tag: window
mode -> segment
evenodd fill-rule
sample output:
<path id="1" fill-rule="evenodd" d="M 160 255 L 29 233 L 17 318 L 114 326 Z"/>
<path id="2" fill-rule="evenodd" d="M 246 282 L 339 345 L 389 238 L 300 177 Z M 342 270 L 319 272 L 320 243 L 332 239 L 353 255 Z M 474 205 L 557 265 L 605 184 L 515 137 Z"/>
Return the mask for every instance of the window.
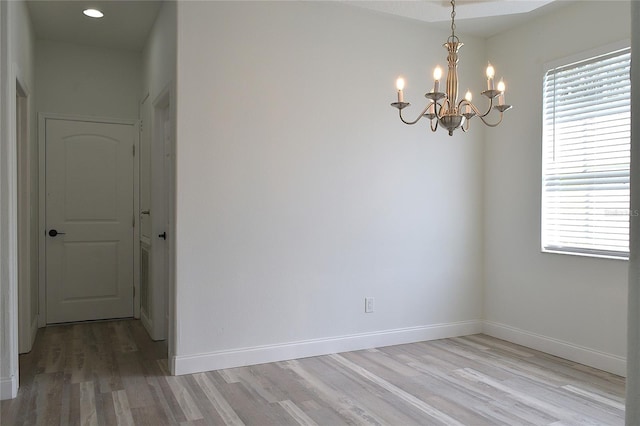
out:
<path id="1" fill-rule="evenodd" d="M 549 68 L 544 77 L 543 108 L 542 251 L 605 257 L 628 258 L 630 155 L 630 48 L 626 48 L 605 54 Z"/>

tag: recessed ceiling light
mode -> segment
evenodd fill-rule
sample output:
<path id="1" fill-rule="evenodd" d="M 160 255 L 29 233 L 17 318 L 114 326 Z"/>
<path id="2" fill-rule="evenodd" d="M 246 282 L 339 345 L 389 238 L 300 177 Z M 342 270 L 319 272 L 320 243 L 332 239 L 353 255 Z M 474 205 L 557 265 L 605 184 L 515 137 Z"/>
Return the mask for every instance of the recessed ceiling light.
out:
<path id="1" fill-rule="evenodd" d="M 85 15 L 92 18 L 101 18 L 105 15 L 99 10 L 90 8 L 84 10 L 83 13 Z"/>

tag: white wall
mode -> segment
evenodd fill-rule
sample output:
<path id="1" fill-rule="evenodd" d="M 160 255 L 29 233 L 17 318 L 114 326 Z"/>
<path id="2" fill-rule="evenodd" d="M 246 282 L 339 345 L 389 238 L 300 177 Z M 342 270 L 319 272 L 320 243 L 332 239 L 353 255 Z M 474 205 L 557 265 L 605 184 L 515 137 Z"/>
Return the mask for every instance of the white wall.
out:
<path id="1" fill-rule="evenodd" d="M 50 41 L 39 40 L 36 44 L 36 57 L 37 111 L 47 113 L 70 114 L 111 118 L 138 119 L 138 104 L 142 81 L 142 61 L 140 53 L 122 50 L 101 48 Z"/>
<path id="2" fill-rule="evenodd" d="M 142 53 L 143 74 L 143 94 L 149 93 L 152 101 L 165 89 L 167 85 L 175 79 L 176 59 L 176 3 L 173 1 L 166 1 L 159 12 L 148 38 Z"/>
<path id="3" fill-rule="evenodd" d="M 167 334 L 164 325 L 167 305 L 165 301 L 166 285 L 170 286 L 174 278 L 156 279 L 159 274 L 168 275 L 165 271 L 165 246 L 171 246 L 174 238 L 174 229 L 167 229 L 164 212 L 171 201 L 165 201 L 163 196 L 167 190 L 163 172 L 164 158 L 164 138 L 157 132 L 163 123 L 156 123 L 157 116 L 155 108 L 169 107 L 172 125 L 171 140 L 175 140 L 175 117 L 176 51 L 177 37 L 176 32 L 177 16 L 176 1 L 165 1 L 159 13 L 142 52 L 143 62 L 143 101 L 140 110 L 143 127 L 140 142 L 140 202 L 141 210 L 151 210 L 151 215 L 141 215 L 141 242 L 151 245 L 151 256 L 149 268 L 149 289 L 146 293 L 149 306 L 141 306 L 141 317 L 152 338 L 157 339 L 165 338 Z M 173 335 L 175 332 L 172 326 L 168 344 L 170 355 L 175 352 Z M 156 236 L 165 231 L 169 236 L 169 241 L 162 241 Z M 145 292 L 146 288 L 142 287 L 141 291 Z"/>
<path id="4" fill-rule="evenodd" d="M 2 93 L 2 131 L 0 149 L 0 270 L 1 295 L 0 315 L 2 319 L 0 325 L 0 399 L 14 397 L 18 386 L 18 354 L 17 269 L 16 209 L 17 203 L 17 155 L 15 143 L 16 79 L 20 79 L 32 95 L 34 89 L 33 72 L 33 50 L 34 37 L 25 2 L 2 2 L 0 22 L 1 33 L 0 37 L 2 48 L 0 66 Z M 29 102 L 28 115 L 34 129 L 33 102 Z M 36 134 L 31 130 L 31 138 Z M 35 146 L 31 139 L 31 147 Z"/>
<path id="5" fill-rule="evenodd" d="M 631 249 L 629 275 L 628 330 L 628 347 L 626 393 L 626 425 L 640 424 L 640 216 L 631 216 L 631 231 L 630 241 Z M 631 207 L 632 211 L 640 210 L 640 120 L 632 116 L 632 136 Z M 636 2 L 631 4 L 632 49 L 635 53 L 640 46 L 640 5 Z M 640 67 L 634 59 L 632 66 L 632 111 L 638 111 L 640 107 Z"/>
<path id="6" fill-rule="evenodd" d="M 141 210 L 151 209 L 151 135 L 153 127 L 152 116 L 153 105 L 166 89 L 175 94 L 176 46 L 177 41 L 176 32 L 176 3 L 172 1 L 166 1 L 159 12 L 148 38 L 142 53 L 143 75 L 142 92 L 140 99 L 145 101 L 141 106 L 141 119 L 147 122 L 143 124 L 143 132 L 140 142 L 140 176 Z M 150 216 L 141 216 L 141 234 L 146 237 L 152 236 Z"/>
<path id="7" fill-rule="evenodd" d="M 178 2 L 177 253 L 177 347 L 176 372 L 181 373 L 478 331 L 482 312 L 482 227 L 483 129 L 477 126 L 470 134 L 448 137 L 444 130 L 432 135 L 425 121 L 411 128 L 402 124 L 389 104 L 395 100 L 394 79 L 403 72 L 407 80 L 406 98 L 415 103 L 407 115 L 415 116 L 424 104 L 423 95 L 433 83 L 429 77 L 435 64 L 445 65 L 446 52 L 441 46 L 449 34 L 430 30 L 426 25 L 327 2 Z M 460 90 L 481 89 L 486 61 L 483 42 L 463 37 Z M 376 312 L 364 314 L 364 296 L 376 297 Z"/>
<path id="8" fill-rule="evenodd" d="M 13 45 L 13 72 L 10 76 L 13 85 L 16 85 L 15 79 L 19 81 L 25 91 L 27 107 L 25 120 L 27 121 L 26 147 L 20 149 L 22 155 L 18 153 L 18 168 L 17 172 L 19 184 L 17 198 L 25 212 L 18 211 L 25 223 L 21 234 L 18 230 L 18 238 L 25 249 L 21 254 L 24 266 L 18 266 L 19 288 L 19 353 L 30 352 L 35 336 L 38 311 L 38 219 L 37 215 L 38 201 L 38 156 L 34 99 L 34 51 L 35 37 L 26 3 L 21 2 L 15 5 L 14 22 L 20 24 L 13 26 L 11 30 L 15 41 Z M 13 105 L 14 114 L 11 119 L 11 126 L 16 127 L 17 107 Z M 13 131 L 12 140 L 17 140 L 17 130 Z M 21 197 L 20 191 L 27 193 Z"/>
<path id="9" fill-rule="evenodd" d="M 23 252 L 25 267 L 19 274 L 24 273 L 24 280 L 20 277 L 20 284 L 23 288 L 19 294 L 19 313 L 20 317 L 19 340 L 19 353 L 30 352 L 36 334 L 38 314 L 38 232 L 39 228 L 38 215 L 38 162 L 37 123 L 35 111 L 35 79 L 34 75 L 35 53 L 35 37 L 26 3 L 21 1 L 16 8 L 16 17 L 14 22 L 20 22 L 13 29 L 16 42 L 13 53 L 16 78 L 20 81 L 27 96 L 27 132 L 28 146 L 23 152 L 24 157 L 18 171 L 19 177 L 22 181 L 22 186 L 18 187 L 18 201 L 21 197 L 20 191 L 25 191 L 23 206 L 26 215 L 24 235 L 18 237 L 29 241 L 23 243 L 27 250 Z"/>
<path id="10" fill-rule="evenodd" d="M 10 229 L 8 218 L 9 202 L 9 192 L 7 175 L 9 163 L 7 161 L 9 134 L 6 124 L 8 120 L 8 24 L 8 2 L 0 2 L 0 399 L 6 399 L 14 396 L 12 376 L 16 377 L 15 368 L 12 364 L 12 339 L 11 332 L 13 327 L 18 328 L 12 315 L 12 294 L 11 271 L 12 266 L 9 252 L 8 236 Z"/>
<path id="11" fill-rule="evenodd" d="M 488 53 L 502 69 L 509 89 L 507 101 L 516 105 L 501 128 L 487 133 L 485 161 L 485 242 L 486 264 L 485 307 L 485 332 L 624 375 L 626 350 L 627 261 L 540 253 L 541 129 L 543 63 L 630 38 L 629 2 L 590 1 L 574 3 L 555 12 L 488 40 Z"/>

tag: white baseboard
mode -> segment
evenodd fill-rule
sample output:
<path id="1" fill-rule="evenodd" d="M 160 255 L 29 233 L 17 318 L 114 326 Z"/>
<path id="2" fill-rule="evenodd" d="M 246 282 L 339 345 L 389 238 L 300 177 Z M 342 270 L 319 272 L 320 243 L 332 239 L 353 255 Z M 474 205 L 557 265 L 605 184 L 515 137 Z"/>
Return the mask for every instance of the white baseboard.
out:
<path id="1" fill-rule="evenodd" d="M 586 365 L 618 375 L 626 377 L 626 358 L 585 347 L 561 340 L 534 333 L 507 325 L 491 321 L 483 321 L 483 332 L 488 335 L 537 350 L 566 359 Z"/>
<path id="2" fill-rule="evenodd" d="M 280 361 L 358 350 L 446 338 L 480 333 L 482 329 L 482 324 L 480 320 L 458 322 L 389 330 L 334 337 L 236 349 L 192 355 L 186 355 L 176 356 L 171 359 L 171 369 L 173 374 L 179 375 Z"/>
<path id="3" fill-rule="evenodd" d="M 16 397 L 18 389 L 18 384 L 16 376 L 9 377 L 0 377 L 0 400 L 12 399 Z"/>

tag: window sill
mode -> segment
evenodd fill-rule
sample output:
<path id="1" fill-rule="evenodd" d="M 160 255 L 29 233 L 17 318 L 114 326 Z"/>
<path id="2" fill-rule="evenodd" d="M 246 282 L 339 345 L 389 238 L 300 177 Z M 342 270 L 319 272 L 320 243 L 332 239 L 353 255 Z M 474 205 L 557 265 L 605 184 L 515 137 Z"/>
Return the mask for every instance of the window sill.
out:
<path id="1" fill-rule="evenodd" d="M 544 254 L 554 254 L 575 256 L 593 258 L 613 260 L 622 261 L 629 261 L 629 254 L 622 255 L 618 255 L 597 253 L 589 253 L 581 252 L 569 251 L 558 249 L 554 249 L 542 248 L 541 251 Z"/>

